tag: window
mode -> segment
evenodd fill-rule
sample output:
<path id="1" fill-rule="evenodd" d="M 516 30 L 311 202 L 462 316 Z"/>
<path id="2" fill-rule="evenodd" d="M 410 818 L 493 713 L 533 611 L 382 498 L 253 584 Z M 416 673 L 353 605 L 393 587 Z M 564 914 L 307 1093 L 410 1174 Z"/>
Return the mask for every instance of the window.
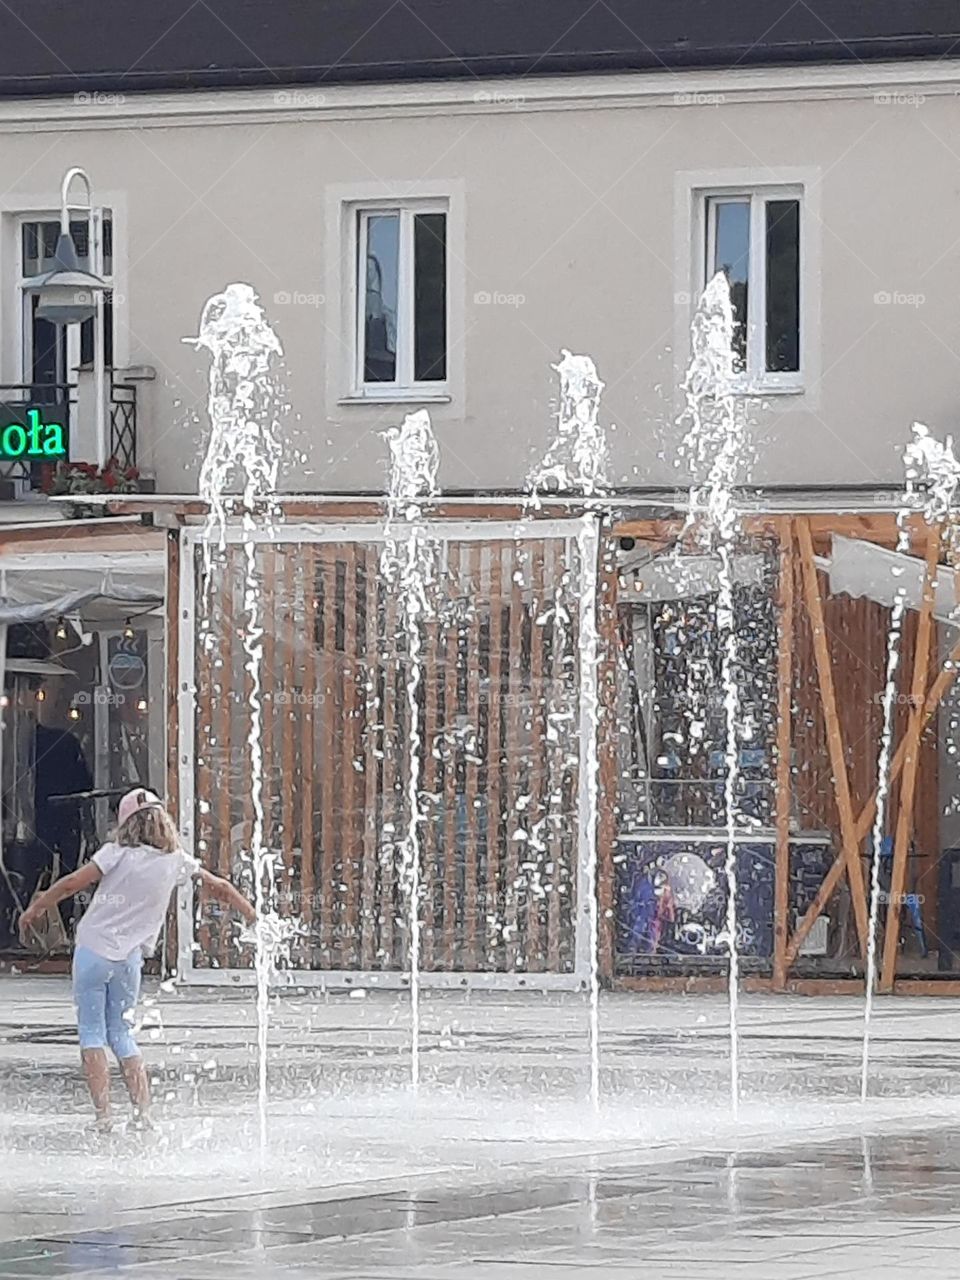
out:
<path id="1" fill-rule="evenodd" d="M 436 391 L 447 379 L 448 286 L 447 281 L 447 209 L 436 204 L 417 203 L 402 207 L 361 208 L 357 210 L 357 386 L 362 395 L 423 387 Z"/>
<path id="2" fill-rule="evenodd" d="M 735 319 L 735 362 L 748 385 L 789 388 L 800 385 L 802 367 L 801 296 L 801 198 L 797 190 L 762 190 L 705 196 L 706 251 L 705 272 L 707 280 L 720 270 L 728 276 Z"/>
<path id="3" fill-rule="evenodd" d="M 60 230 L 59 219 L 50 218 L 42 220 L 26 220 L 21 223 L 21 288 L 23 311 L 23 381 L 38 385 L 46 383 L 61 384 L 68 382 L 73 363 L 93 364 L 94 319 L 87 320 L 80 326 L 79 348 L 74 354 L 67 350 L 70 335 L 65 328 L 56 326 L 36 316 L 37 292 L 27 284 L 29 278 L 51 270 Z M 70 232 L 81 268 L 90 270 L 87 218 L 71 219 Z M 105 364 L 109 368 L 113 366 L 114 327 L 112 289 L 104 293 L 104 346 Z M 106 210 L 103 215 L 103 276 L 109 285 L 112 280 L 113 269 L 112 218 Z"/>

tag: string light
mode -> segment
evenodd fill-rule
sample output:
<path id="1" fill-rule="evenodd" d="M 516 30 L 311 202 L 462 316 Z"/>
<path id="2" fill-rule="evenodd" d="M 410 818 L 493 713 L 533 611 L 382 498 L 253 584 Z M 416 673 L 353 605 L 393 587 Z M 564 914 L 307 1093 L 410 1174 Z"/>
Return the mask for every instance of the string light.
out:
<path id="1" fill-rule="evenodd" d="M 123 635 L 125 639 L 133 639 L 135 635 L 134 629 L 131 624 L 131 619 L 127 617 L 125 624 Z"/>
<path id="2" fill-rule="evenodd" d="M 137 707 L 138 711 L 143 712 L 147 711 L 148 706 L 147 699 L 142 698 L 137 702 Z"/>
<path id="3" fill-rule="evenodd" d="M 44 689 L 41 688 L 36 691 L 36 701 L 41 702 L 45 700 L 46 694 Z"/>
<path id="4" fill-rule="evenodd" d="M 68 714 L 70 719 L 75 721 L 80 719 L 80 710 L 76 707 L 71 707 Z"/>

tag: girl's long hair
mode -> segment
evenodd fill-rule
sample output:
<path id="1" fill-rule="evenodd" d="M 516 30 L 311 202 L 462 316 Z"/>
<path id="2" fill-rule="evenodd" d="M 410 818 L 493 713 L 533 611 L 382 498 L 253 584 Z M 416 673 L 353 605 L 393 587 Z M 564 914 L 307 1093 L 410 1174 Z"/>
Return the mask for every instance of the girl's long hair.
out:
<path id="1" fill-rule="evenodd" d="M 163 852 L 173 852 L 180 848 L 179 834 L 173 821 L 165 809 L 156 805 L 136 811 L 118 830 L 116 837 L 117 843 L 126 847 L 149 846 Z"/>

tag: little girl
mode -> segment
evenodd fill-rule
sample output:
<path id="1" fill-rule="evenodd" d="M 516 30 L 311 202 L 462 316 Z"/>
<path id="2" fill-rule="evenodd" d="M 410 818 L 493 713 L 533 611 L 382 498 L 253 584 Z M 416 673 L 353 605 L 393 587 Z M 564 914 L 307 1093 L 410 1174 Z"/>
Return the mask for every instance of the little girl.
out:
<path id="1" fill-rule="evenodd" d="M 92 901 L 77 927 L 73 960 L 73 985 L 83 1069 L 95 1109 L 97 1128 L 110 1129 L 109 1068 L 105 1049 L 108 1044 L 118 1060 L 137 1119 L 149 1123 L 149 1087 L 142 1057 L 131 1030 L 139 991 L 143 957 L 151 955 L 157 944 L 172 891 L 195 876 L 214 898 L 238 910 L 249 924 L 256 921 L 256 910 L 230 882 L 207 871 L 181 848 L 177 830 L 159 798 L 147 789 L 137 789 L 124 796 L 119 805 L 116 840 L 101 847 L 91 860 L 38 895 L 20 917 L 19 929 L 22 939 L 43 914 L 64 899 L 97 885 Z"/>

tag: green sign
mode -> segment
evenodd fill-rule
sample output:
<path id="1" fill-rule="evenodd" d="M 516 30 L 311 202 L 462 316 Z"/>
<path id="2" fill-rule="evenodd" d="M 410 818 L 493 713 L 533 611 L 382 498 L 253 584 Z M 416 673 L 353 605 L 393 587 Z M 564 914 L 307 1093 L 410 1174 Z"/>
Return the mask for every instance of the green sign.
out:
<path id="1" fill-rule="evenodd" d="M 0 459 L 55 460 L 67 457 L 67 433 L 61 422 L 43 422 L 39 408 L 28 408 L 23 421 L 10 421 L 0 428 Z"/>

